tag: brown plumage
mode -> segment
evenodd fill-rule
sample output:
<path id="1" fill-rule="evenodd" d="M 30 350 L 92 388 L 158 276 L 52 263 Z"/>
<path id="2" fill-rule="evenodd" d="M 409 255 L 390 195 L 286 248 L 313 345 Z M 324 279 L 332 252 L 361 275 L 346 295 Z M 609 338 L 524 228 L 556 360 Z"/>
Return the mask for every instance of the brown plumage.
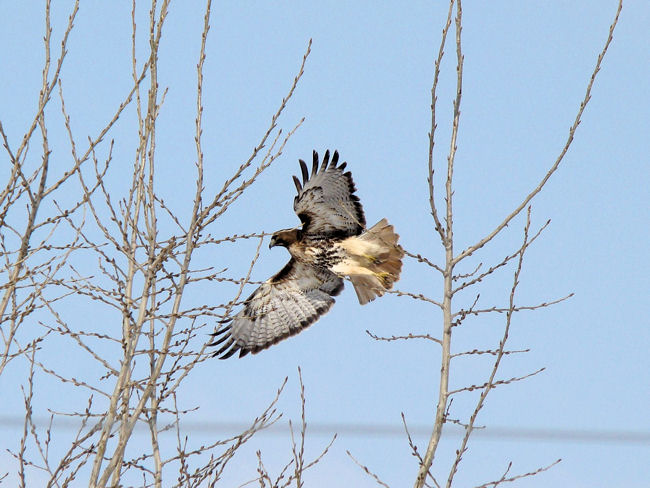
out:
<path id="1" fill-rule="evenodd" d="M 302 228 L 286 229 L 273 234 L 269 247 L 286 246 L 292 258 L 283 269 L 260 286 L 244 303 L 243 309 L 213 334 L 215 340 L 210 345 L 221 345 L 214 355 L 224 359 L 239 351 L 240 358 L 250 352 L 256 353 L 289 336 L 296 334 L 313 323 L 334 305 L 334 299 L 343 289 L 343 277 L 348 277 L 353 284 L 360 304 L 365 304 L 388 291 L 399 278 L 404 254 L 398 243 L 398 236 L 385 218 L 369 229 L 365 230 L 366 220 L 350 172 L 344 172 L 347 163 L 338 164 L 339 154 L 335 151 L 330 162 L 330 154 L 327 150 L 321 164 L 314 150 L 311 174 L 304 161 L 300 160 L 302 181 L 293 176 L 298 194 L 294 200 L 294 209 L 302 223 Z"/>

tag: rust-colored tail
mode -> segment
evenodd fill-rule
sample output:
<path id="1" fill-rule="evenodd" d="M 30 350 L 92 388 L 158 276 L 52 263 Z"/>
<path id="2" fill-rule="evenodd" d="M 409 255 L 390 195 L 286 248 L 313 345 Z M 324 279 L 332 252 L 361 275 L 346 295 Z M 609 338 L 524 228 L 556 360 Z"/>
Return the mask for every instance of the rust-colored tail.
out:
<path id="1" fill-rule="evenodd" d="M 356 238 L 357 242 L 352 246 L 354 249 L 353 253 L 357 266 L 357 273 L 350 273 L 349 276 L 355 288 L 360 304 L 365 304 L 384 294 L 387 290 L 391 289 L 394 283 L 399 280 L 404 252 L 398 244 L 399 235 L 395 233 L 392 225 L 384 218 Z"/>

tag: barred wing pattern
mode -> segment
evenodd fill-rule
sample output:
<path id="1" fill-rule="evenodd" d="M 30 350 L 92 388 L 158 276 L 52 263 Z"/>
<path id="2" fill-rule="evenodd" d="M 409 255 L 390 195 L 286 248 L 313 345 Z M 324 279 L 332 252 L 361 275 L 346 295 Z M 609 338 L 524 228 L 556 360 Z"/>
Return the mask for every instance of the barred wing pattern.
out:
<path id="1" fill-rule="evenodd" d="M 308 239 L 340 238 L 358 235 L 364 230 L 366 223 L 363 209 L 358 197 L 354 195 L 355 186 L 350 172 L 344 172 L 347 163 L 338 164 L 339 154 L 335 151 L 331 160 L 329 151 L 326 151 L 320 168 L 318 153 L 314 150 L 312 168 L 310 176 L 306 163 L 300 159 L 302 182 L 295 176 L 293 177 L 298 193 L 294 200 L 294 210 L 303 223 L 302 235 Z"/>
<path id="2" fill-rule="evenodd" d="M 224 344 L 214 355 L 226 359 L 239 351 L 239 357 L 243 357 L 250 352 L 254 354 L 288 337 L 296 334 L 313 323 L 330 309 L 335 301 L 332 297 L 338 295 L 343 288 L 343 280 L 331 272 L 299 263 L 292 258 L 282 270 L 264 283 L 245 301 L 243 309 L 228 323 L 213 334 L 215 340 L 209 346 Z"/>

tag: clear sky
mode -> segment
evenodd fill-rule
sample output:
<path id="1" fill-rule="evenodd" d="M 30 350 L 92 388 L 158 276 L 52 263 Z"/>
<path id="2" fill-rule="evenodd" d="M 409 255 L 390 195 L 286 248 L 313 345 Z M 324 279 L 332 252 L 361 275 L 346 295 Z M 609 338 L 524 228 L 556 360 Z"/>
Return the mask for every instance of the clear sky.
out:
<path id="1" fill-rule="evenodd" d="M 501 377 L 521 376 L 545 366 L 543 374 L 493 391 L 478 421 L 495 434 L 473 439 L 458 475 L 459 486 L 475 486 L 497 478 L 511 460 L 516 474 L 563 459 L 557 466 L 519 486 L 647 487 L 650 479 L 650 322 L 648 318 L 650 286 L 650 2 L 628 0 L 571 149 L 543 192 L 533 202 L 533 226 L 552 223 L 526 256 L 517 304 L 532 305 L 574 293 L 574 298 L 548 309 L 518 314 L 512 324 L 511 348 L 532 350 L 506 359 Z M 312 150 L 338 149 L 353 175 L 370 225 L 385 216 L 396 228 L 405 247 L 441 264 L 444 255 L 428 211 L 427 158 L 433 66 L 447 9 L 447 2 L 324 2 L 215 2 L 204 71 L 204 149 L 209 184 L 216 186 L 245 160 L 259 140 L 295 76 L 309 39 L 314 41 L 304 75 L 279 124 L 287 131 L 305 117 L 282 156 L 210 231 L 217 236 L 276 230 L 298 224 L 292 209 L 297 158 L 310 159 Z M 464 2 L 465 79 L 456 163 L 455 214 L 457 249 L 465 248 L 496 226 L 542 177 L 561 151 L 617 7 L 614 0 L 580 0 L 543 2 Z M 186 408 L 201 407 L 187 418 L 189 436 L 198 444 L 224 434 L 205 427 L 213 422 L 248 422 L 264 409 L 286 376 L 290 379 L 279 404 L 286 417 L 299 420 L 298 365 L 302 368 L 307 397 L 307 420 L 315 425 L 401 426 L 401 411 L 417 432 L 415 439 L 423 452 L 429 437 L 419 429 L 433 423 L 441 355 L 436 344 L 374 342 L 364 331 L 386 336 L 420 332 L 440 336 L 441 324 L 436 308 L 390 295 L 361 308 L 348 285 L 331 312 L 306 331 L 254 357 L 202 363 L 189 378 L 178 400 Z M 62 76 L 66 104 L 77 137 L 96 134 L 130 88 L 130 5 L 125 2 L 82 2 Z M 190 208 L 193 177 L 196 64 L 202 24 L 202 2 L 172 2 L 161 49 L 159 84 L 168 89 L 158 127 L 158 180 L 161 194 L 179 210 Z M 14 145 L 25 130 L 37 100 L 42 64 L 42 2 L 0 2 L 0 118 Z M 346 449 L 393 488 L 412 485 L 418 468 L 403 435 L 363 435 L 343 428 L 327 457 L 307 477 L 307 487 L 376 486 L 345 454 Z M 267 467 L 276 474 L 291 457 L 288 434 L 262 435 L 239 453 L 225 475 L 224 486 L 237 486 L 255 476 L 255 449 L 263 449 Z M 453 46 L 447 47 L 438 104 L 437 165 L 444 164 L 450 131 L 455 72 Z M 116 159 L 109 180 L 118 195 L 130 178 L 136 125 L 131 111 L 115 127 Z M 471 320 L 455 332 L 453 352 L 497 347 L 503 316 Z M 399 288 L 441 300 L 442 278 L 413 261 L 406 262 Z M 521 218 L 464 269 L 497 263 L 519 246 L 524 222 Z M 245 242 L 223 247 L 219 255 L 204 257 L 205 264 L 245 274 L 256 244 Z M 21 368 L 17 365 L 0 378 L 2 416 L 22 415 Z M 480 292 L 482 306 L 506 305 L 513 275 L 510 268 L 490 278 Z M 484 360 L 470 359 L 453 363 L 452 388 L 485 381 L 489 373 Z M 288 260 L 286 250 L 264 246 L 252 279 L 264 280 Z M 37 408 L 73 409 L 56 385 L 43 378 L 37 398 Z M 221 303 L 231 298 L 236 289 L 213 283 L 191 299 L 197 303 Z M 5 448 L 16 449 L 19 429 L 2 425 L 0 475 L 12 467 Z M 459 441 L 452 426 L 441 442 L 438 473 L 445 473 Z M 72 2 L 57 2 L 52 14 L 56 47 Z M 566 432 L 555 439 L 505 438 L 499 432 L 526 432 L 531 429 Z M 61 123 L 50 128 L 56 157 L 65 162 L 69 151 Z M 578 440 L 575 431 L 619 434 L 616 442 Z M 316 455 L 329 439 L 318 431 L 307 441 L 308 454 Z M 70 314 L 77 325 L 91 330 L 103 317 Z M 42 360 L 61 361 L 61 349 L 44 347 Z M 470 395 L 454 400 L 459 415 L 468 410 Z M 632 442 L 627 433 L 646 433 L 645 442 Z M 147 7 L 142 5 L 140 33 L 144 33 Z M 71 362 L 83 372 L 86 356 Z M 472 303 L 469 293 L 459 304 Z"/>

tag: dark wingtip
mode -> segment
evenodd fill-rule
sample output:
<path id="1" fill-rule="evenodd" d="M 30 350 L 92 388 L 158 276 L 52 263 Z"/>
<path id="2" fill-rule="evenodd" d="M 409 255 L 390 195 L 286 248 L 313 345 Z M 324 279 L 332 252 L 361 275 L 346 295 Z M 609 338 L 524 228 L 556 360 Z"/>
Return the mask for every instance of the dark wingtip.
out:
<path id="1" fill-rule="evenodd" d="M 230 337 L 228 335 L 224 335 L 220 338 L 216 339 L 211 342 L 206 345 L 208 346 L 217 346 L 225 341 Z M 223 331 L 221 332 L 212 334 L 212 335 L 215 339 L 218 335 L 222 333 Z"/>
<path id="2" fill-rule="evenodd" d="M 321 168 L 322 170 L 327 168 L 329 163 L 330 154 L 330 150 L 326 150 L 322 163 Z"/>
<path id="3" fill-rule="evenodd" d="M 216 357 L 221 360 L 224 360 L 230 358 L 238 352 L 238 357 L 241 358 L 247 355 L 250 351 L 249 349 L 241 347 L 235 343 L 235 344 L 228 343 L 227 345 L 215 353 L 214 353 L 212 357 Z"/>
<path id="4" fill-rule="evenodd" d="M 232 356 L 239 348 L 239 347 L 232 338 L 228 338 L 231 339 L 222 347 L 213 354 L 212 357 L 218 357 L 218 359 L 226 359 Z"/>
<path id="5" fill-rule="evenodd" d="M 337 150 L 335 150 L 333 154 L 331 165 L 331 166 L 336 167 L 337 164 L 339 160 L 339 154 Z"/>
<path id="6" fill-rule="evenodd" d="M 299 179 L 294 175 L 293 178 L 294 183 L 296 187 L 298 193 L 300 193 L 302 189 L 302 186 Z"/>
<path id="7" fill-rule="evenodd" d="M 319 156 L 317 151 L 313 149 L 312 173 L 312 175 L 315 175 L 317 173 L 319 164 Z"/>
<path id="8" fill-rule="evenodd" d="M 303 180 L 303 184 L 304 183 L 308 182 L 309 176 L 306 164 L 301 158 L 299 161 L 302 175 Z"/>

